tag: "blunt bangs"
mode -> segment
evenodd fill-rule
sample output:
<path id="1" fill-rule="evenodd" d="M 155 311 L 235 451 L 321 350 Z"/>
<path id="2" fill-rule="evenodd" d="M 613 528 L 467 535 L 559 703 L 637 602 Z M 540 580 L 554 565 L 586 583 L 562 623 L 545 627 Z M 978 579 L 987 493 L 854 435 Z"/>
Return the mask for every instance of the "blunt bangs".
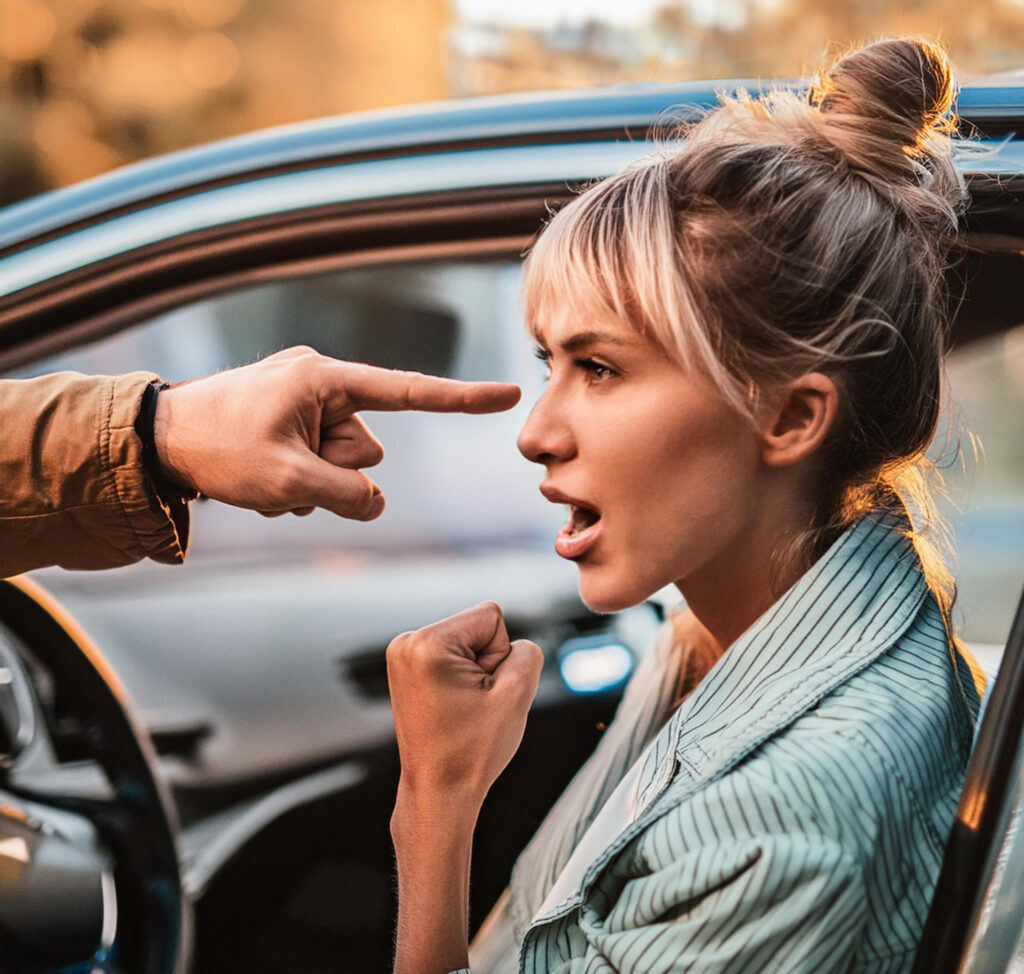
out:
<path id="1" fill-rule="evenodd" d="M 554 215 L 534 245 L 524 265 L 523 300 L 525 318 L 532 331 L 554 309 L 584 320 L 597 316 L 614 316 L 654 343 L 679 365 L 688 369 L 704 359 L 700 348 L 703 329 L 695 325 L 692 297 L 681 272 L 667 153 L 658 153 L 633 162 L 621 172 L 589 188 Z"/>

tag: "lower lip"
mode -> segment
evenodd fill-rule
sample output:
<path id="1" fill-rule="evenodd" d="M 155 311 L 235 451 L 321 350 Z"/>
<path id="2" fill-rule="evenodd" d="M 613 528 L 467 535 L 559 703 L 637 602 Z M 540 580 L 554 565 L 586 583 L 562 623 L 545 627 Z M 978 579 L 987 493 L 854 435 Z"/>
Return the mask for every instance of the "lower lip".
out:
<path id="1" fill-rule="evenodd" d="M 603 520 L 599 521 L 580 532 L 570 534 L 567 528 L 562 528 L 555 540 L 555 549 L 557 554 L 565 559 L 575 560 L 580 558 L 590 550 L 596 542 L 601 532 Z"/>

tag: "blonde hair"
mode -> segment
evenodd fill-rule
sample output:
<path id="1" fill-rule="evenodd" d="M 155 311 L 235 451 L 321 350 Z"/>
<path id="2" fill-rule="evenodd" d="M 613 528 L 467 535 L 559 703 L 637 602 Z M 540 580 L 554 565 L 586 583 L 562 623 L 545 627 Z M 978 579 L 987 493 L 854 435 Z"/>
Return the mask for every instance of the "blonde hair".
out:
<path id="1" fill-rule="evenodd" d="M 952 155 L 954 80 L 945 52 L 922 39 L 898 38 L 875 42 L 841 57 L 803 96 L 788 91 L 720 96 L 720 106 L 677 134 L 681 137 L 587 190 L 554 215 L 527 258 L 524 291 L 526 319 L 536 322 L 546 308 L 568 304 L 575 313 L 613 314 L 648 337 L 684 368 L 705 373 L 737 411 L 753 417 L 765 391 L 811 370 L 829 373 L 840 390 L 840 413 L 821 454 L 820 500 L 814 524 L 797 546 L 807 564 L 857 515 L 877 507 L 907 508 L 930 584 L 947 614 L 953 599 L 952 579 L 939 553 L 942 524 L 926 476 L 926 452 L 939 420 L 942 361 L 948 313 L 942 275 L 966 194 Z"/>

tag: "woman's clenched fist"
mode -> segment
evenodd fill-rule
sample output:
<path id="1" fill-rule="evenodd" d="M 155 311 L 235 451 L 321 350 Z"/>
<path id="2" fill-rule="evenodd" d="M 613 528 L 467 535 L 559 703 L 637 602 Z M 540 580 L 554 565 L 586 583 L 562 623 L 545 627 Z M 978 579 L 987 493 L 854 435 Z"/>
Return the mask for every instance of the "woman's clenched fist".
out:
<path id="1" fill-rule="evenodd" d="M 420 794 L 444 795 L 477 805 L 520 746 L 528 710 L 535 695 L 544 658 L 540 647 L 526 640 L 510 642 L 500 608 L 495 603 L 483 603 L 422 629 L 397 636 L 387 649 L 388 676 L 402 767 L 402 787 Z"/>

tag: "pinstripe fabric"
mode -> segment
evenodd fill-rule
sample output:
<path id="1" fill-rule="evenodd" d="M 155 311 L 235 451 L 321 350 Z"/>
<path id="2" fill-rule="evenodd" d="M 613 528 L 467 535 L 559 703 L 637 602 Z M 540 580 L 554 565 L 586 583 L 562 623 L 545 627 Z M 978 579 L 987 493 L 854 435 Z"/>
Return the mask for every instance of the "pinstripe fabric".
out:
<path id="1" fill-rule="evenodd" d="M 602 745 L 563 795 L 515 867 L 509 890 L 471 951 L 476 974 L 514 971 L 517 945 L 521 974 L 652 974 L 671 971 L 892 972 L 909 970 L 960 792 L 979 702 L 968 666 L 955 654 L 901 519 L 889 514 L 865 517 L 841 537 L 814 567 L 737 641 L 666 723 L 678 656 L 664 638 L 632 683 Z M 641 814 L 590 866 L 572 894 L 542 917 L 533 915 L 600 806 L 652 737 L 655 741 L 641 774 Z"/>

